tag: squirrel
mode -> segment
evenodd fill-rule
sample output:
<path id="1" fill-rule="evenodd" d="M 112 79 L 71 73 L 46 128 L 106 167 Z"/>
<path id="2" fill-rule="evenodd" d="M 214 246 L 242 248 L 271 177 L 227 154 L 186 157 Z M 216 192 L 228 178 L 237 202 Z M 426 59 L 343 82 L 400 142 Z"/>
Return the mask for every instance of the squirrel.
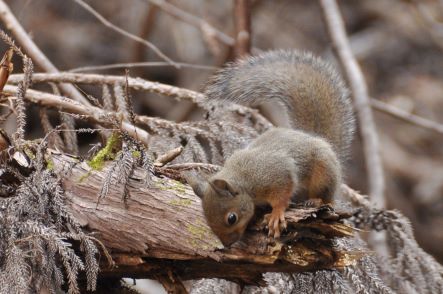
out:
<path id="1" fill-rule="evenodd" d="M 332 202 L 342 180 L 342 163 L 346 160 L 355 127 L 354 116 L 348 90 L 339 74 L 327 63 L 309 53 L 302 53 L 295 51 L 270 51 L 257 56 L 248 58 L 229 64 L 218 72 L 207 84 L 205 93 L 209 100 L 226 101 L 255 106 L 267 101 L 279 103 L 287 110 L 292 128 L 274 127 L 258 136 L 247 148 L 234 152 L 227 160 L 221 170 L 207 179 L 200 179 L 197 175 L 187 174 L 185 178 L 201 201 L 207 223 L 226 248 L 241 238 L 258 205 L 269 204 L 272 208 L 272 213 L 265 215 L 270 237 L 279 238 L 281 230 L 286 228 L 284 213 L 288 207 L 292 196 L 305 195 L 310 199 L 319 198 L 326 204 Z"/>

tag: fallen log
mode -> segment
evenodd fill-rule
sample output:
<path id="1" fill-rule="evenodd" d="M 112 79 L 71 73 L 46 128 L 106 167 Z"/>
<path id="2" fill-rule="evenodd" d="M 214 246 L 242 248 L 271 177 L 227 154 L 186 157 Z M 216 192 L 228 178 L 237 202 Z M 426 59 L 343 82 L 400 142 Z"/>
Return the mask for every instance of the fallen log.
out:
<path id="1" fill-rule="evenodd" d="M 224 248 L 205 222 L 200 205 L 200 201 L 189 186 L 161 175 L 151 175 L 147 181 L 147 171 L 136 168 L 128 184 L 129 198 L 124 202 L 122 198 L 123 192 L 116 179 L 109 189 L 109 193 L 98 202 L 98 195 L 102 187 L 107 170 L 94 170 L 86 163 L 76 158 L 51 151 L 50 159 L 54 164 L 54 168 L 61 176 L 66 195 L 67 207 L 83 227 L 101 241 L 111 255 L 114 261 L 113 267 L 103 262 L 99 277 L 117 277 L 150 278 L 166 282 L 203 278 L 223 278 L 243 284 L 263 285 L 261 274 L 267 272 L 301 272 L 322 269 L 342 268 L 355 262 L 362 254 L 354 252 L 346 252 L 334 246 L 333 238 L 351 237 L 354 230 L 341 221 L 350 216 L 350 212 L 338 212 L 329 206 L 311 207 L 294 207 L 285 212 L 289 228 L 280 240 L 270 242 L 265 233 L 258 225 L 252 225 L 241 242 L 237 242 L 230 248 Z"/>

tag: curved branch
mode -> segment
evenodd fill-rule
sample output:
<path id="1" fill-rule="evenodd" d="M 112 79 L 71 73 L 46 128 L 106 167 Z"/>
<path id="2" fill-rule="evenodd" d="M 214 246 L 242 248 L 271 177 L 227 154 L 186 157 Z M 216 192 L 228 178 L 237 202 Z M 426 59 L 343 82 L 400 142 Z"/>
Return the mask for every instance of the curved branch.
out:
<path id="1" fill-rule="evenodd" d="M 96 71 L 112 69 L 127 69 L 131 68 L 150 67 L 169 67 L 172 65 L 167 62 L 134 62 L 130 63 L 118 63 L 101 65 L 91 66 L 86 66 L 74 68 L 67 70 L 67 71 L 72 73 L 92 71 Z M 182 68 L 188 68 L 192 69 L 203 70 L 214 71 L 221 68 L 215 66 L 195 64 L 177 62 L 179 63 L 175 63 Z"/>
<path id="2" fill-rule="evenodd" d="M 374 109 L 378 111 L 392 116 L 401 120 L 415 125 L 423 128 L 431 130 L 443 136 L 443 125 L 433 121 L 413 114 L 400 109 L 387 103 L 375 99 L 371 99 L 371 105 Z"/>
<path id="3" fill-rule="evenodd" d="M 113 85 L 117 83 L 123 85 L 126 83 L 126 76 L 117 76 L 93 74 L 74 73 L 62 72 L 64 73 L 50 74 L 33 74 L 33 83 L 46 82 L 51 82 L 95 84 L 109 84 Z M 152 92 L 181 99 L 188 100 L 199 105 L 204 104 L 204 95 L 200 93 L 189 90 L 155 82 L 144 80 L 140 78 L 132 78 L 128 77 L 128 87 L 137 90 Z M 25 77 L 21 74 L 12 74 L 8 79 L 8 83 L 17 84 Z"/>
<path id="4" fill-rule="evenodd" d="M 148 81 L 140 78 L 128 78 L 128 87 L 135 90 L 142 91 L 146 91 L 172 97 L 179 100 L 187 100 L 198 105 L 200 107 L 207 110 L 209 105 L 204 95 L 201 93 L 186 89 L 155 82 Z M 115 83 L 124 85 L 126 82 L 126 77 L 119 76 L 92 74 L 85 74 L 62 72 L 64 73 L 50 74 L 38 73 L 33 75 L 33 83 L 46 82 L 91 84 L 100 85 L 105 84 L 114 85 Z M 270 127 L 269 122 L 255 110 L 241 105 L 232 105 L 230 109 L 243 117 L 253 119 L 255 124 L 265 127 Z M 17 84 L 25 77 L 21 74 L 14 74 L 9 76 L 8 83 Z"/>
<path id="5" fill-rule="evenodd" d="M 88 4 L 81 0 L 72 0 L 74 1 L 90 13 L 96 18 L 104 25 L 109 28 L 122 35 L 133 40 L 146 46 L 156 53 L 159 57 L 168 62 L 175 67 L 180 67 L 176 63 L 157 48 L 154 44 L 126 31 L 119 27 L 113 24 L 105 18 L 95 10 Z"/>
<path id="6" fill-rule="evenodd" d="M 371 202 L 379 207 L 386 207 L 384 193 L 385 188 L 384 175 L 381 159 L 378 134 L 377 134 L 369 99 L 367 87 L 363 74 L 355 58 L 352 53 L 345 29 L 345 25 L 340 13 L 336 0 L 320 0 L 323 16 L 331 39 L 335 48 L 336 53 L 344 71 L 352 92 L 353 97 L 364 145 L 364 152 L 368 174 L 367 178 L 369 185 L 369 193 L 371 196 Z"/>
<path id="7" fill-rule="evenodd" d="M 143 0 L 160 8 L 165 12 L 178 19 L 184 22 L 192 25 L 200 29 L 204 33 L 205 29 L 218 40 L 226 45 L 230 46 L 234 46 L 235 42 L 234 38 L 233 38 L 222 32 L 218 30 L 206 21 L 205 20 L 185 11 L 174 5 L 164 0 Z"/>
<path id="8" fill-rule="evenodd" d="M 4 24 L 6 28 L 10 30 L 24 50 L 30 56 L 33 61 L 45 71 L 51 73 L 55 73 L 59 72 L 57 68 L 54 65 L 43 53 L 32 40 L 18 21 L 13 14 L 7 5 L 3 0 L 0 0 L 0 19 Z M 61 83 L 60 87 L 63 92 L 67 95 L 73 99 L 86 105 L 90 105 L 89 101 L 72 85 L 62 84 Z"/>
<path id="9" fill-rule="evenodd" d="M 94 123 L 97 123 L 103 126 L 115 126 L 115 124 L 120 118 L 116 117 L 115 113 L 103 111 L 102 109 L 92 106 L 85 106 L 85 105 L 68 98 L 28 89 L 26 93 L 25 99 L 34 103 L 49 107 L 56 108 L 63 111 L 84 116 L 88 120 Z M 134 138 L 140 140 L 143 144 L 148 145 L 149 135 L 146 131 L 135 126 L 126 121 L 121 120 L 120 125 L 121 129 L 125 131 Z M 18 90 L 16 86 L 6 85 L 3 91 L 3 93 L 11 95 L 16 95 Z"/>

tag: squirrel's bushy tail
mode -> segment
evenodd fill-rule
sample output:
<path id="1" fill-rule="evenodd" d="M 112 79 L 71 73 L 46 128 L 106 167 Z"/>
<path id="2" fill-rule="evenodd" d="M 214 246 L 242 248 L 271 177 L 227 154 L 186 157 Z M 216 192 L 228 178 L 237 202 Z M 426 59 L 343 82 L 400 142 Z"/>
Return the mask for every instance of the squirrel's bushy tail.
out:
<path id="1" fill-rule="evenodd" d="M 338 73 L 327 63 L 309 53 L 301 53 L 294 51 L 270 51 L 255 57 L 251 57 L 229 64 L 214 75 L 206 87 L 205 93 L 209 99 L 221 101 L 226 100 L 237 103 L 253 106 L 272 100 L 280 103 L 287 109 L 293 128 L 320 136 L 330 142 L 342 160 L 346 158 L 355 127 L 353 111 L 347 88 Z"/>

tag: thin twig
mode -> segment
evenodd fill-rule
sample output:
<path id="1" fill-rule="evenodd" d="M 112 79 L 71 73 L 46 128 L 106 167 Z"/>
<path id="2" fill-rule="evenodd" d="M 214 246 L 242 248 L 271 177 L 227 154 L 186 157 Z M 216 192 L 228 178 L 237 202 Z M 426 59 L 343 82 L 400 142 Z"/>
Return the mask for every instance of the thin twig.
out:
<path id="1" fill-rule="evenodd" d="M 78 142 L 77 133 L 75 132 L 64 132 L 63 135 L 64 147 L 66 147 L 62 150 L 71 154 L 78 154 Z M 61 112 L 59 113 L 61 124 L 61 129 L 75 129 L 76 124 L 74 118 L 70 115 Z M 50 85 L 52 89 L 53 94 L 58 96 L 62 96 L 59 90 L 59 89 L 55 83 L 50 83 Z"/>
<path id="2" fill-rule="evenodd" d="M 31 59 L 25 54 L 24 54 L 20 48 L 16 46 L 14 40 L 0 28 L 0 37 L 4 42 L 10 46 L 10 48 L 3 58 L 2 63 L 2 71 L 4 71 L 2 75 L 2 91 L 10 73 L 13 69 L 13 64 L 11 61 L 13 52 L 15 52 L 22 58 L 23 66 L 23 79 L 18 84 L 17 98 L 14 104 L 13 109 L 16 116 L 16 123 L 17 125 L 15 133 L 13 135 L 14 141 L 14 145 L 19 146 L 23 144 L 26 124 L 26 110 L 24 100 L 24 96 L 27 90 L 30 86 L 32 82 L 33 64 Z"/>
<path id="3" fill-rule="evenodd" d="M 177 19 L 196 27 L 201 31 L 204 37 L 203 38 L 205 41 L 210 43 L 210 40 L 213 38 L 222 43 L 230 47 L 235 46 L 235 39 L 216 28 L 209 23 L 205 20 L 186 11 L 164 0 L 138 0 L 150 3 L 157 6 L 161 9 L 166 13 L 176 18 Z M 257 54 L 263 51 L 255 47 L 251 48 L 252 53 Z M 213 44 L 209 44 L 208 43 L 209 47 L 214 47 Z"/>
<path id="4" fill-rule="evenodd" d="M 44 74 L 38 73 L 33 75 L 33 83 L 46 82 L 66 82 L 75 83 L 98 84 L 105 84 L 112 85 L 115 83 L 124 83 L 126 78 L 119 76 L 114 76 L 91 74 L 74 74 L 61 72 L 57 74 Z M 388 114 L 401 120 L 441 134 L 443 133 L 443 125 L 419 116 L 408 113 L 388 104 L 379 101 L 371 98 L 371 105 L 378 111 Z M 188 90 L 143 80 L 141 79 L 134 79 L 128 78 L 128 86 L 136 89 L 159 93 L 172 96 L 178 95 L 181 98 L 186 100 L 197 101 L 201 103 L 204 98 L 202 94 Z M 8 83 L 18 84 L 23 78 L 23 74 L 14 74 L 9 77 Z"/>
<path id="5" fill-rule="evenodd" d="M 126 69 L 125 74 L 124 101 L 125 99 L 126 108 L 128 112 L 128 117 L 131 124 L 135 124 L 135 116 L 134 109 L 131 96 L 130 93 L 129 84 L 128 86 L 129 71 L 130 70 Z"/>
<path id="6" fill-rule="evenodd" d="M 109 120 L 113 117 L 118 121 L 118 117 L 112 112 L 107 112 L 97 107 L 91 106 L 87 106 L 68 98 L 51 94 L 29 89 L 26 93 L 25 99 L 31 102 L 45 106 L 58 109 L 70 113 L 81 115 L 86 117 L 93 122 L 101 125 L 105 127 L 110 126 L 114 126 L 113 121 Z M 148 145 L 149 134 L 146 131 L 135 126 L 126 121 L 122 120 L 120 124 L 121 129 L 127 132 L 131 136 L 146 145 Z M 18 88 L 7 84 L 4 89 L 3 93 L 11 95 L 17 95 Z"/>
<path id="7" fill-rule="evenodd" d="M 82 72 L 102 70 L 115 69 L 137 68 L 140 67 L 168 67 L 173 66 L 167 62 L 135 62 L 133 63 L 121 63 L 101 65 L 80 67 L 68 70 L 68 72 L 76 73 L 77 72 Z M 219 67 L 211 66 L 207 65 L 203 65 L 184 63 L 175 63 L 182 68 L 187 68 L 208 70 L 213 71 L 219 69 Z"/>
<path id="8" fill-rule="evenodd" d="M 0 0 L 0 19 L 8 30 L 10 30 L 19 43 L 27 53 L 33 61 L 45 71 L 51 73 L 55 73 L 59 72 L 58 70 L 52 63 L 43 53 L 32 40 L 18 21 L 13 14 L 7 5 L 3 0 Z M 63 92 L 70 97 L 75 100 L 85 104 L 85 105 L 89 105 L 88 100 L 84 97 L 81 94 L 73 85 L 62 84 L 60 87 Z"/>
<path id="9" fill-rule="evenodd" d="M 396 107 L 375 99 L 371 99 L 370 103 L 373 108 L 378 111 L 392 116 L 401 120 L 415 125 L 423 128 L 431 130 L 439 134 L 443 135 L 443 124 L 438 123 L 416 115 L 410 113 L 402 110 Z"/>
<path id="10" fill-rule="evenodd" d="M 63 72 L 65 73 L 49 74 L 40 73 L 33 75 L 33 83 L 46 82 L 64 82 L 77 84 L 78 83 L 83 84 L 111 84 L 109 85 L 119 84 L 123 85 L 126 81 L 125 76 L 117 76 L 93 74 L 85 74 L 71 73 Z M 205 105 L 205 97 L 203 94 L 189 90 L 155 82 L 146 81 L 140 78 L 128 78 L 128 86 L 133 89 L 151 92 L 173 97 L 179 99 L 188 100 L 199 105 Z M 13 74 L 8 78 L 8 83 L 19 83 L 23 78 L 23 74 Z"/>
<path id="11" fill-rule="evenodd" d="M 369 192 L 371 196 L 371 202 L 381 208 L 385 207 L 385 202 L 384 191 L 385 187 L 384 176 L 380 153 L 379 140 L 370 105 L 367 87 L 363 74 L 355 58 L 352 53 L 345 29 L 344 23 L 340 13 L 339 8 L 335 0 L 320 0 L 323 15 L 328 31 L 345 74 L 351 88 L 358 119 L 364 147 L 364 152 L 368 174 Z"/>
<path id="12" fill-rule="evenodd" d="M 442 41 L 443 33 L 443 24 L 437 20 L 431 9 L 426 5 L 416 0 L 414 0 L 409 3 L 416 11 L 418 16 L 424 25 L 428 30 L 429 35 L 431 40 L 442 50 L 443 48 L 443 39 Z"/>
<path id="13" fill-rule="evenodd" d="M 245 56 L 250 54 L 251 46 L 251 29 L 250 0 L 234 0 L 234 19 L 236 35 L 235 42 L 235 53 L 236 57 L 240 57 Z"/>
<path id="14" fill-rule="evenodd" d="M 235 42 L 234 38 L 227 35 L 214 27 L 203 19 L 185 11 L 184 10 L 173 5 L 164 0 L 142 0 L 156 6 L 168 14 L 182 21 L 192 25 L 200 29 L 204 33 L 209 32 L 218 40 L 224 44 L 230 46 L 234 46 Z"/>
<path id="15" fill-rule="evenodd" d="M 128 78 L 128 87 L 138 91 L 144 91 L 172 97 L 178 100 L 186 100 L 196 104 L 203 109 L 207 109 L 210 107 L 205 96 L 201 93 L 186 89 L 163 84 L 156 82 L 152 82 L 139 78 Z M 126 81 L 125 77 L 121 76 L 117 76 L 93 74 L 80 74 L 63 72 L 65 73 L 49 74 L 43 73 L 33 74 L 33 83 L 46 82 L 60 82 L 101 85 L 106 84 L 110 85 L 119 84 L 124 84 Z M 266 119 L 256 111 L 241 105 L 232 105 L 230 109 L 245 117 L 254 118 L 254 124 L 265 126 L 269 126 L 268 120 Z M 8 78 L 8 83 L 17 84 L 23 79 L 23 74 L 13 74 Z"/>
<path id="16" fill-rule="evenodd" d="M 42 127 L 44 132 L 44 133 L 48 135 L 46 137 L 50 148 L 54 148 L 60 150 L 64 150 L 64 144 L 59 133 L 54 131 L 54 129 L 49 119 L 49 117 L 47 113 L 47 109 L 43 107 L 40 107 L 39 110 L 40 123 Z"/>
<path id="17" fill-rule="evenodd" d="M 159 8 L 154 5 L 149 5 L 147 13 L 144 18 L 140 25 L 141 30 L 139 34 L 140 38 L 147 40 L 151 34 L 155 27 L 155 24 L 159 13 Z M 132 61 L 135 62 L 146 60 L 145 55 L 145 48 L 142 44 L 138 42 L 134 44 L 133 57 Z"/>
<path id="18" fill-rule="evenodd" d="M 177 64 L 156 47 L 155 45 L 150 42 L 143 39 L 113 24 L 104 17 L 89 5 L 81 0 L 72 0 L 81 6 L 95 17 L 102 23 L 107 27 L 113 30 L 122 35 L 142 44 L 143 44 L 155 52 L 158 56 L 172 65 L 179 68 L 179 65 Z"/>
<path id="19" fill-rule="evenodd" d="M 161 167 L 175 159 L 175 158 L 181 154 L 184 149 L 183 146 L 179 146 L 179 147 L 173 149 L 159 156 L 154 163 L 154 166 L 159 167 Z"/>

